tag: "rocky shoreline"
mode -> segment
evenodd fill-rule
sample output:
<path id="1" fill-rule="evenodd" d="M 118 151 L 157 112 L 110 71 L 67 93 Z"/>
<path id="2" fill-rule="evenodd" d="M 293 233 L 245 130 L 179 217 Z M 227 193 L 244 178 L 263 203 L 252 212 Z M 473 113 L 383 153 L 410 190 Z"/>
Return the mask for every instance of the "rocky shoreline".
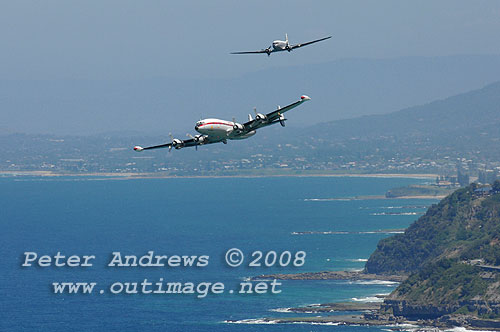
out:
<path id="1" fill-rule="evenodd" d="M 365 273 L 361 271 L 323 271 L 319 272 L 311 272 L 292 274 L 274 274 L 262 275 L 251 278 L 254 280 L 267 279 L 290 280 L 350 280 L 354 281 L 365 280 L 375 280 L 396 282 L 400 282 L 405 280 L 408 277 L 404 275 L 381 275 L 377 274 Z"/>
<path id="2" fill-rule="evenodd" d="M 339 302 L 337 303 L 330 303 L 315 305 L 310 305 L 302 307 L 292 308 L 288 308 L 285 312 L 302 313 L 314 313 L 337 312 L 344 312 L 367 311 L 371 311 L 380 310 L 381 306 L 381 302 Z"/>
<path id="3" fill-rule="evenodd" d="M 405 305 L 405 303 L 392 303 L 395 301 L 379 296 L 385 302 L 350 302 L 330 303 L 285 309 L 286 313 L 309 314 L 327 314 L 323 316 L 268 317 L 257 319 L 264 324 L 285 324 L 293 323 L 339 325 L 362 325 L 379 326 L 410 325 L 420 331 L 434 331 L 458 327 L 462 327 L 473 330 L 487 330 L 500 331 L 500 321 L 492 319 L 482 319 L 472 315 L 447 314 L 445 310 L 430 305 L 423 308 L 421 314 L 427 311 L 428 315 L 416 315 L 412 317 L 403 316 L 401 312 L 393 309 Z M 397 282 L 401 282 L 407 279 L 407 275 L 386 275 L 370 274 L 359 271 L 325 271 L 318 272 L 291 274 L 274 274 L 255 276 L 253 280 L 269 279 L 290 280 L 350 280 L 354 281 L 365 280 L 375 280 Z M 225 321 L 229 323 L 245 323 L 245 321 Z M 327 313 L 341 313 L 333 315 Z"/>
<path id="4" fill-rule="evenodd" d="M 291 317 L 269 318 L 263 318 L 258 321 L 263 323 L 286 324 L 298 323 L 311 324 L 340 325 L 348 325 L 383 326 L 390 326 L 394 327 L 401 326 L 398 330 L 402 329 L 403 326 L 406 331 L 410 325 L 415 331 L 439 331 L 458 327 L 462 327 L 470 330 L 489 331 L 500 331 L 500 322 L 492 320 L 482 319 L 478 319 L 470 316 L 450 317 L 443 317 L 439 320 L 424 320 L 412 321 L 397 317 L 387 317 L 387 319 L 371 318 L 364 315 L 338 315 L 334 316 L 314 317 Z M 228 320 L 227 323 L 241 323 L 241 321 L 234 321 Z"/>
<path id="5" fill-rule="evenodd" d="M 485 330 L 500 331 L 500 320 L 482 319 L 469 315 L 444 315 L 434 319 L 410 319 L 400 316 L 396 316 L 381 311 L 382 303 L 358 303 L 344 302 L 342 303 L 333 303 L 307 306 L 303 307 L 287 309 L 287 312 L 294 313 L 322 314 L 326 313 L 341 312 L 346 314 L 340 315 L 283 317 L 267 317 L 259 319 L 262 323 L 286 324 L 295 323 L 314 324 L 337 325 L 356 325 L 379 326 L 412 326 L 415 330 L 422 331 L 435 331 L 457 327 L 462 327 L 473 330 Z M 226 321 L 229 323 L 237 321 Z"/>

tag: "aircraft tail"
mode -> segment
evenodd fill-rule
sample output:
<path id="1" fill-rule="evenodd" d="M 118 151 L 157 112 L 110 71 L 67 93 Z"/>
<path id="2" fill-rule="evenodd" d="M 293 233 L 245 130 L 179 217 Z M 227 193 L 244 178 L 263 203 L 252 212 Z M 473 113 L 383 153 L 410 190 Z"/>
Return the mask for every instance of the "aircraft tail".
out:
<path id="1" fill-rule="evenodd" d="M 286 36 L 285 41 L 287 45 L 289 44 L 288 40 L 288 36 L 286 32 L 285 36 L 285 38 Z"/>

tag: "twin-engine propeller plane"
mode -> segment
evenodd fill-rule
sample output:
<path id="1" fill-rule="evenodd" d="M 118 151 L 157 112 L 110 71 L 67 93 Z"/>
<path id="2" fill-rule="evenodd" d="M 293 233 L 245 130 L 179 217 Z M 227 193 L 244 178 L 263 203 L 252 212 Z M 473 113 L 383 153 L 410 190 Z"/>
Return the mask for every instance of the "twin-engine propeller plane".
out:
<path id="1" fill-rule="evenodd" d="M 269 56 L 275 52 L 287 51 L 289 52 L 295 49 L 325 40 L 330 38 L 333 36 L 330 36 L 315 40 L 309 42 L 292 45 L 289 44 L 288 37 L 285 33 L 286 41 L 277 40 L 273 41 L 271 45 L 267 48 L 259 51 L 252 51 L 234 52 L 230 54 L 256 54 L 265 53 Z"/>
<path id="2" fill-rule="evenodd" d="M 195 130 L 199 133 L 195 136 L 187 134 L 190 138 L 185 140 L 174 138 L 170 135 L 172 140 L 171 142 L 159 145 L 146 147 L 135 146 L 134 150 L 139 152 L 145 150 L 161 148 L 168 148 L 169 152 L 173 148 L 178 149 L 189 147 L 209 144 L 222 142 L 227 145 L 227 140 L 236 140 L 249 138 L 255 134 L 257 129 L 278 123 L 280 123 L 284 128 L 286 119 L 284 113 L 294 108 L 311 99 L 304 94 L 299 100 L 291 104 L 281 108 L 279 107 L 274 111 L 264 115 L 255 111 L 255 118 L 252 118 L 251 114 L 248 115 L 248 121 L 242 124 L 235 121 L 229 121 L 211 118 L 198 121 L 195 126 Z"/>

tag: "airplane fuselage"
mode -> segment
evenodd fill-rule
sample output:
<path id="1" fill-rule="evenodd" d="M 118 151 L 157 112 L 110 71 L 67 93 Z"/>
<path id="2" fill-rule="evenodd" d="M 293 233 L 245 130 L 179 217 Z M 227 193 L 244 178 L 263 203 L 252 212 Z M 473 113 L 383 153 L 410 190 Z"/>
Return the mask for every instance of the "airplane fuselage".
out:
<path id="1" fill-rule="evenodd" d="M 207 135 L 211 138 L 224 140 L 225 139 L 243 139 L 248 138 L 254 135 L 256 131 L 251 131 L 244 135 L 239 135 L 239 130 L 235 126 L 237 123 L 230 121 L 223 120 L 214 118 L 209 118 L 198 121 L 195 126 L 195 130 L 199 133 L 203 135 Z"/>
<path id="2" fill-rule="evenodd" d="M 276 40 L 272 43 L 273 52 L 274 51 L 278 52 L 279 51 L 283 51 L 287 50 L 287 43 L 286 41 Z"/>

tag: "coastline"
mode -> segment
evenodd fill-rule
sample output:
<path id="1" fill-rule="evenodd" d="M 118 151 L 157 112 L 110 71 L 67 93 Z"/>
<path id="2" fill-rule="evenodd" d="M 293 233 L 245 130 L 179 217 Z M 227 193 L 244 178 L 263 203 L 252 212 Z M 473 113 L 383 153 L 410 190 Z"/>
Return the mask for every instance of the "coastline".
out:
<path id="1" fill-rule="evenodd" d="M 379 326 L 396 327 L 399 331 L 403 326 L 419 331 L 439 331 L 460 328 L 481 331 L 500 331 L 500 322 L 496 320 L 479 318 L 471 315 L 457 314 L 445 315 L 435 319 L 420 319 L 416 320 L 401 316 L 396 316 L 384 309 L 384 301 L 387 296 L 380 296 L 380 302 L 344 302 L 317 304 L 285 309 L 281 312 L 293 313 L 299 315 L 291 317 L 265 317 L 254 319 L 248 319 L 236 321 L 230 320 L 224 322 L 229 323 L 266 324 L 301 324 L 324 325 Z M 317 272 L 290 274 L 274 274 L 257 276 L 252 278 L 253 280 L 266 279 L 293 280 L 345 280 L 384 281 L 397 283 L 406 279 L 407 275 L 386 275 L 368 274 L 361 271 L 326 271 Z M 300 316 L 300 314 L 326 314 L 322 316 Z"/>
<path id="2" fill-rule="evenodd" d="M 367 326 L 391 327 L 398 331 L 447 331 L 457 328 L 464 329 L 464 331 L 470 330 L 479 331 L 500 331 L 500 324 L 494 321 L 485 319 L 475 319 L 467 316 L 447 317 L 442 320 L 411 320 L 401 317 L 388 316 L 383 316 L 371 312 L 362 314 L 358 313 L 357 314 L 351 313 L 346 309 L 346 314 L 340 315 L 289 317 L 267 317 L 255 319 L 238 320 L 226 320 L 225 323 L 270 324 L 300 324 L 323 325 Z"/>
<path id="3" fill-rule="evenodd" d="M 287 274 L 274 274 L 260 275 L 252 278 L 252 280 L 268 279 L 287 280 L 351 280 L 355 281 L 362 280 L 375 280 L 398 283 L 405 280 L 408 276 L 404 275 L 381 275 L 364 273 L 363 271 L 323 271 L 319 272 L 310 272 Z"/>
<path id="4" fill-rule="evenodd" d="M 364 174 L 342 173 L 314 173 L 288 174 L 257 174 L 242 174 L 220 175 L 169 175 L 158 173 L 115 173 L 111 172 L 97 173 L 62 173 L 50 171 L 5 171 L 0 171 L 0 177 L 34 176 L 37 177 L 97 177 L 123 179 L 151 179 L 174 178 L 257 178 L 280 177 L 347 177 L 370 178 L 402 178 L 425 179 L 435 179 L 436 174 L 420 174 L 414 173 L 410 174 L 396 173 L 368 173 Z M 409 196 L 406 198 L 413 198 Z"/>

